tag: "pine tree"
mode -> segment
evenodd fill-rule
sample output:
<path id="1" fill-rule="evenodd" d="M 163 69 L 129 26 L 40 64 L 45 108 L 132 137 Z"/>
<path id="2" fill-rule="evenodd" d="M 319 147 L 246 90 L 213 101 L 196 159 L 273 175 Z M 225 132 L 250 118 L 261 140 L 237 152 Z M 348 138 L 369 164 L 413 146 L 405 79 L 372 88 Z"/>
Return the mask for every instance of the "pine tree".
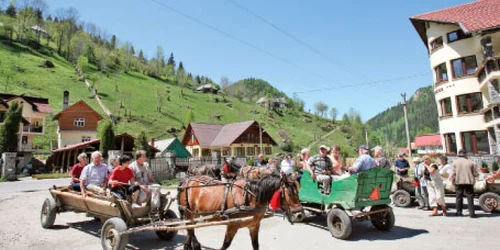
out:
<path id="1" fill-rule="evenodd" d="M 53 19 L 51 15 L 49 14 L 47 18 L 46 17 L 46 21 L 51 22 L 53 21 Z"/>
<path id="2" fill-rule="evenodd" d="M 15 7 L 12 3 L 10 3 L 6 10 L 6 14 L 11 17 L 14 18 L 16 17 L 17 11 Z"/>
<path id="3" fill-rule="evenodd" d="M 169 65 L 173 67 L 174 69 L 176 65 L 173 53 L 171 53 L 168 59 L 167 65 Z"/>
<path id="4" fill-rule="evenodd" d="M 199 75 L 198 74 L 195 78 L 195 82 L 197 85 L 201 85 L 201 79 Z"/>
<path id="5" fill-rule="evenodd" d="M 130 49 L 130 53 L 135 56 L 135 50 L 133 46 L 133 44 Z"/>
<path id="6" fill-rule="evenodd" d="M 116 35 L 112 35 L 110 43 L 110 49 L 112 50 L 116 49 L 117 40 Z"/>
<path id="7" fill-rule="evenodd" d="M 144 56 L 142 49 L 141 49 L 138 56 L 139 61 L 143 63 L 146 63 L 146 58 Z"/>
<path id="8" fill-rule="evenodd" d="M 146 151 L 146 154 L 149 159 L 151 156 L 151 149 L 149 146 L 147 136 L 145 131 L 141 131 L 138 137 L 137 138 L 135 148 L 137 150 L 142 150 Z"/>
<path id="9" fill-rule="evenodd" d="M 20 125 L 22 118 L 22 106 L 18 102 L 14 102 L 10 104 L 10 105 L 5 117 L 4 124 L 0 126 L 0 152 L 16 152 L 18 148 L 18 143 L 19 139 L 18 136 Z"/>
<path id="10" fill-rule="evenodd" d="M 182 61 L 179 62 L 178 71 L 182 70 L 183 72 L 184 70 L 184 69 Z"/>
<path id="11" fill-rule="evenodd" d="M 100 144 L 100 150 L 104 158 L 108 156 L 108 151 L 110 150 L 114 150 L 115 148 L 115 137 L 112 124 L 111 121 L 107 121 L 109 122 L 106 122 L 101 133 Z"/>

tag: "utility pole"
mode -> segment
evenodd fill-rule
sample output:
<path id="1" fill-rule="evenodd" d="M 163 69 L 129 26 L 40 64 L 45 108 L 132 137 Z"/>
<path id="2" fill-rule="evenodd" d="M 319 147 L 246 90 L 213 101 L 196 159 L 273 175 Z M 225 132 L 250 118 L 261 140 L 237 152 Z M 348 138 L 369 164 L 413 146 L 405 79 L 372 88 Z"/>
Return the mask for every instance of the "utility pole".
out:
<path id="1" fill-rule="evenodd" d="M 262 138 L 262 126 L 260 122 L 259 125 L 259 132 L 260 148 L 260 152 L 258 153 L 263 154 L 265 153 L 263 153 Z"/>
<path id="2" fill-rule="evenodd" d="M 366 128 L 365 130 L 365 138 L 367 147 L 369 147 L 370 149 L 369 143 L 368 134 Z"/>
<path id="3" fill-rule="evenodd" d="M 403 107 L 405 122 L 406 128 L 407 142 L 407 146 L 409 153 L 410 159 L 412 156 L 411 140 L 410 135 L 409 124 L 407 111 L 406 102 L 406 93 L 402 93 L 401 95 L 403 99 L 403 104 L 402 102 Z"/>

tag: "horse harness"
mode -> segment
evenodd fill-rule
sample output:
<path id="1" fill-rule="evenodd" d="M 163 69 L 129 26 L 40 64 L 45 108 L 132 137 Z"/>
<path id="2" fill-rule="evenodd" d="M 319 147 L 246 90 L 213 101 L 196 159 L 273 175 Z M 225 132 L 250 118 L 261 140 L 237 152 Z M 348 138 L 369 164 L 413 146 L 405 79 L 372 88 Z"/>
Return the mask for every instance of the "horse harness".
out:
<path id="1" fill-rule="evenodd" d="M 250 191 L 248 187 L 248 183 L 243 187 L 234 183 L 234 180 L 230 182 L 226 183 L 217 182 L 213 179 L 205 180 L 200 180 L 195 177 L 185 180 L 178 188 L 178 196 L 180 196 L 182 191 L 184 191 L 186 205 L 178 205 L 180 211 L 186 211 L 192 214 L 201 216 L 205 215 L 209 215 L 218 214 L 222 216 L 226 216 L 242 212 L 261 212 L 266 211 L 266 208 L 257 208 L 249 206 L 249 195 L 256 197 L 254 193 Z M 200 213 L 192 210 L 189 204 L 188 189 L 195 188 L 200 188 L 214 186 L 221 186 L 224 185 L 225 187 L 223 203 L 220 210 Z M 244 204 L 237 204 L 235 201 L 233 191 L 233 185 L 244 190 Z M 227 198 L 229 194 L 235 207 L 227 209 Z M 184 187 L 183 184 L 186 184 L 190 181 L 196 181 L 202 185 Z"/>

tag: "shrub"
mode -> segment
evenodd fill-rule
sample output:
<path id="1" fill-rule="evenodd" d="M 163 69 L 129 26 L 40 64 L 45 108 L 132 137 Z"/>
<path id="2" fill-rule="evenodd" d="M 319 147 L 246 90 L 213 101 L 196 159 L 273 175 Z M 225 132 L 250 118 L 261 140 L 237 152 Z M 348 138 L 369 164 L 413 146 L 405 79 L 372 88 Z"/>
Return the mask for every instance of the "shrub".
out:
<path id="1" fill-rule="evenodd" d="M 481 163 L 481 168 L 488 168 L 488 166 L 487 162 L 483 161 Z"/>
<path id="2" fill-rule="evenodd" d="M 499 165 L 495 160 L 492 165 L 492 170 L 494 171 L 498 171 L 499 169 Z"/>

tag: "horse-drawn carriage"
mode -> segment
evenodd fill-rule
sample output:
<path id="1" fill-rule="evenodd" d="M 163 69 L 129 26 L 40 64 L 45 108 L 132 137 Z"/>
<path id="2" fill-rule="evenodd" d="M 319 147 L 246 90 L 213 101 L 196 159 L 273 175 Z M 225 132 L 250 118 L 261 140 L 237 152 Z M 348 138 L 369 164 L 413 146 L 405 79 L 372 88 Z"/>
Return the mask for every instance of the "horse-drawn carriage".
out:
<path id="1" fill-rule="evenodd" d="M 493 183 L 487 183 L 483 180 L 477 181 L 474 186 L 474 193 L 478 200 L 479 205 L 483 211 L 487 212 L 491 212 L 500 210 L 500 179 L 496 179 Z M 407 207 L 411 206 L 415 202 L 417 198 L 415 195 L 415 187 L 413 184 L 413 180 L 408 178 L 402 178 L 399 182 L 395 183 L 392 192 L 392 197 L 394 204 L 399 207 Z M 454 185 L 450 181 L 444 181 L 445 190 L 445 194 L 449 196 L 455 195 L 455 189 Z"/>
<path id="2" fill-rule="evenodd" d="M 104 249 L 122 250 L 126 248 L 129 234 L 149 230 L 155 231 L 158 237 L 163 240 L 170 240 L 176 235 L 178 230 L 187 230 L 186 246 L 190 249 L 200 249 L 200 246 L 194 234 L 194 229 L 204 227 L 219 225 L 228 225 L 223 249 L 228 248 L 237 230 L 241 227 L 248 227 L 251 232 L 253 248 L 258 249 L 258 241 L 257 237 L 261 221 L 266 215 L 267 207 L 273 195 L 278 194 L 287 216 L 291 221 L 294 211 L 302 211 L 298 197 L 296 186 L 284 176 L 267 176 L 258 180 L 238 180 L 233 182 L 225 183 L 208 176 L 193 176 L 180 183 L 177 198 L 171 197 L 167 194 L 161 194 L 159 186 L 152 188 L 151 202 L 143 206 L 132 206 L 129 201 L 108 195 L 98 195 L 87 192 L 87 197 L 83 198 L 80 193 L 72 190 L 67 186 L 55 187 L 49 189 L 51 196 L 44 201 L 41 211 L 41 224 L 43 228 L 49 228 L 53 226 L 57 213 L 67 212 L 71 211 L 88 215 L 104 222 L 101 231 L 101 244 Z M 182 219 L 177 219 L 177 215 L 169 208 L 175 199 L 178 199 L 179 209 Z"/>
<path id="3" fill-rule="evenodd" d="M 329 194 L 323 194 L 320 187 L 321 183 L 313 181 L 309 172 L 304 171 L 301 181 L 301 188 L 299 191 L 299 198 L 304 209 L 316 214 L 327 214 L 327 223 L 329 230 L 333 237 L 341 239 L 347 239 L 351 234 L 353 221 L 360 220 L 370 219 L 374 227 L 384 231 L 389 230 L 394 226 L 395 218 L 392 208 L 387 205 L 391 203 L 390 194 L 393 178 L 393 172 L 389 170 L 380 168 L 376 168 L 368 171 L 355 174 L 340 180 L 333 181 L 331 187 Z M 371 207 L 369 211 L 366 210 L 367 207 Z"/>

